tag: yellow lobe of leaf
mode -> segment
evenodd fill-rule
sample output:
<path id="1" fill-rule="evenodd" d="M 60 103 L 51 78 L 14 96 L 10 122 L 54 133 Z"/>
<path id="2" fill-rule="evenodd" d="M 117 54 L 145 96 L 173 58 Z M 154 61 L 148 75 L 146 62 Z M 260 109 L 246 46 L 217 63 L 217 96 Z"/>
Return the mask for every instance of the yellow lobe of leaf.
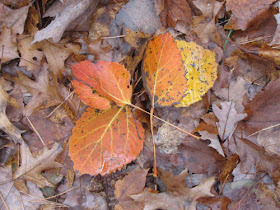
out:
<path id="1" fill-rule="evenodd" d="M 188 87 L 184 97 L 179 104 L 175 105 L 177 107 L 184 107 L 189 106 L 194 103 L 202 99 L 202 97 L 213 85 L 217 77 L 217 64 L 215 58 L 215 53 L 209 50 L 205 49 L 201 46 L 198 45 L 194 42 L 189 42 L 178 40 L 176 40 L 177 48 L 181 50 L 181 54 L 186 74 L 185 76 L 187 80 Z"/>

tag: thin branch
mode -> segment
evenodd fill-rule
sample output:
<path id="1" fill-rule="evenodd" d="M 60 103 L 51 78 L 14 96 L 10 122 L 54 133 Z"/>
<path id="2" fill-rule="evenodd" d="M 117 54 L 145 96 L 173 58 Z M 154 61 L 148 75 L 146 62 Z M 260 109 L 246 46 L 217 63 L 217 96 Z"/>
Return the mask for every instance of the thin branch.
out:
<path id="1" fill-rule="evenodd" d="M 26 116 L 27 119 L 29 123 L 33 129 L 34 131 L 37 135 L 44 146 L 45 148 L 46 146 L 46 145 L 40 135 L 37 130 L 33 125 L 29 118 Z"/>

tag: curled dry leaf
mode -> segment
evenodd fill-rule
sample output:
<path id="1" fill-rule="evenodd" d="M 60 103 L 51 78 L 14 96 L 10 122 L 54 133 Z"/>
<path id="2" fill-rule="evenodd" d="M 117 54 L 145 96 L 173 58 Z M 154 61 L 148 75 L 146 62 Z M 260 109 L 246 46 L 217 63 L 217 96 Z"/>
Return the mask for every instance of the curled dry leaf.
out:
<path id="1" fill-rule="evenodd" d="M 115 62 L 98 61 L 98 62 L 94 64 L 90 61 L 86 60 L 72 66 L 72 72 L 75 78 L 78 79 L 72 82 L 76 92 L 84 103 L 90 106 L 103 110 L 109 109 L 111 106 L 111 101 L 115 102 L 119 106 L 123 106 L 130 103 L 132 94 L 132 88 L 130 84 L 130 73 L 121 65 Z"/>
<path id="2" fill-rule="evenodd" d="M 187 88 L 187 81 L 185 78 L 185 74 L 184 67 L 182 63 L 181 53 L 176 44 L 174 40 L 169 33 L 164 34 L 153 38 L 155 40 L 150 41 L 147 47 L 145 57 L 143 62 L 142 75 L 145 87 L 150 97 L 153 106 L 169 106 L 178 103 L 183 97 Z"/>
<path id="3" fill-rule="evenodd" d="M 217 65 L 215 57 L 215 53 L 202 47 L 198 45 L 194 42 L 190 42 L 188 43 L 184 41 L 180 41 L 176 40 L 177 46 L 181 51 L 181 54 L 186 74 L 185 76 L 187 80 L 188 87 L 185 93 L 184 97 L 176 107 L 182 107 L 189 106 L 194 103 L 202 99 L 202 97 L 213 85 L 217 77 Z"/>
<path id="4" fill-rule="evenodd" d="M 217 150 L 219 154 L 223 156 L 224 157 L 225 157 L 222 147 L 217 135 L 215 134 L 208 133 L 207 131 L 199 131 L 200 136 L 201 134 L 201 139 L 203 140 L 207 140 L 207 139 L 211 141 L 212 142 L 208 145 L 211 147 Z"/>
<path id="5" fill-rule="evenodd" d="M 135 122 L 130 108 L 126 106 L 118 108 L 116 106 L 105 111 L 101 111 L 90 107 L 87 110 L 77 122 L 75 127 L 72 132 L 73 133 L 69 141 L 69 154 L 74 163 L 74 169 L 79 171 L 81 173 L 87 173 L 93 175 L 99 174 L 104 175 L 121 168 L 135 159 L 139 154 L 142 149 L 144 140 L 144 130 L 139 122 Z"/>

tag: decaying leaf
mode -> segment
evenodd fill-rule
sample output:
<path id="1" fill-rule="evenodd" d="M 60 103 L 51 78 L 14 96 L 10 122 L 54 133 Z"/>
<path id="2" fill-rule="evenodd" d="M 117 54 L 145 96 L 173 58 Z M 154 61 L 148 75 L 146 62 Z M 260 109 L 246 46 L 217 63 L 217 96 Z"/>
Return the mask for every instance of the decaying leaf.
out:
<path id="1" fill-rule="evenodd" d="M 188 201 L 190 204 L 188 210 L 195 210 L 197 203 L 197 199 L 201 197 L 211 197 L 215 196 L 210 192 L 210 190 L 215 181 L 215 177 L 211 177 L 206 179 L 197 186 L 192 188 L 188 188 L 185 184 L 185 178 L 188 174 L 188 169 L 184 169 L 179 175 L 175 176 L 170 172 L 166 172 L 160 169 L 160 176 L 167 189 L 167 193 L 161 193 L 157 194 L 149 192 L 146 190 L 138 195 L 134 195 L 130 196 L 135 200 L 139 202 L 143 202 L 145 205 L 144 209 L 184 209 L 184 203 Z"/>
<path id="2" fill-rule="evenodd" d="M 178 103 L 183 97 L 187 88 L 187 81 L 185 78 L 185 72 L 184 67 L 182 63 L 181 53 L 176 44 L 174 40 L 169 33 L 154 37 L 154 40 L 150 41 L 147 47 L 142 69 L 142 75 L 145 87 L 150 97 L 153 106 L 169 106 Z"/>
<path id="3" fill-rule="evenodd" d="M 235 103 L 233 102 L 222 102 L 221 105 L 222 108 L 221 109 L 215 104 L 213 104 L 213 111 L 216 116 L 219 120 L 219 121 L 217 124 L 217 126 L 219 133 L 220 138 L 223 140 L 227 139 L 233 132 L 235 129 L 238 122 L 244 119 L 247 115 L 246 113 L 244 114 L 238 114 L 234 107 L 235 105 Z"/>
<path id="4" fill-rule="evenodd" d="M 37 185 L 42 188 L 47 186 L 52 187 L 53 185 L 43 176 L 42 176 L 41 172 L 47 169 L 61 167 L 63 166 L 59 163 L 55 161 L 57 155 L 62 151 L 62 146 L 56 142 L 53 146 L 51 150 L 49 150 L 46 146 L 42 151 L 42 152 L 39 156 L 35 157 L 32 155 L 29 149 L 27 144 L 23 141 L 20 148 L 21 156 L 21 166 L 17 169 L 13 175 L 13 179 L 17 179 L 17 178 L 21 177 L 26 180 L 31 181 Z"/>
<path id="5" fill-rule="evenodd" d="M 14 59 L 19 58 L 19 57 L 16 44 L 13 41 L 12 37 L 12 33 L 11 29 L 7 28 L 4 26 L 2 29 L 0 37 L 0 53 L 1 57 L 0 58 L 2 63 L 4 63 L 10 61 Z"/>
<path id="6" fill-rule="evenodd" d="M 137 194 L 142 192 L 144 190 L 146 179 L 147 174 L 149 169 L 141 169 L 143 170 L 136 169 L 130 173 L 121 180 L 117 181 L 116 185 L 115 186 L 115 195 L 118 200 L 118 202 L 115 207 L 116 210 L 130 210 L 128 209 L 134 210 L 139 209 L 139 210 L 143 209 L 143 205 L 140 203 L 135 202 L 131 197 L 128 196 L 132 195 Z"/>
<path id="7" fill-rule="evenodd" d="M 12 101 L 7 93 L 0 84 L 0 106 L 1 104 L 0 111 L 0 129 L 4 131 L 6 133 L 13 139 L 15 143 L 21 143 L 23 140 L 21 136 L 22 131 L 15 127 L 9 120 L 6 115 L 6 108 L 9 102 L 10 104 Z"/>
<path id="8" fill-rule="evenodd" d="M 175 106 L 182 107 L 189 106 L 194 103 L 202 99 L 202 97 L 213 85 L 217 77 L 217 65 L 215 58 L 215 53 L 202 47 L 198 45 L 194 42 L 190 42 L 188 43 L 184 41 L 180 41 L 176 40 L 177 46 L 181 51 L 181 55 L 186 73 L 187 85 L 188 85 L 187 90 L 183 99 Z"/>
<path id="9" fill-rule="evenodd" d="M 90 107 L 87 110 L 77 122 L 75 127 L 72 132 L 73 133 L 69 141 L 69 154 L 74 163 L 74 169 L 79 171 L 81 173 L 87 173 L 93 175 L 99 174 L 104 175 L 121 168 L 135 159 L 139 154 L 143 147 L 144 135 L 144 131 L 141 124 L 135 121 L 132 115 L 130 107 L 125 106 L 120 108 L 114 107 L 111 109 L 105 111 L 101 111 Z"/>
<path id="10" fill-rule="evenodd" d="M 103 61 L 99 61 L 94 64 L 90 61 L 86 60 L 72 66 L 72 72 L 75 78 L 78 79 L 72 82 L 76 92 L 84 103 L 90 106 L 103 110 L 109 109 L 112 106 L 111 101 L 115 102 L 118 106 L 123 106 L 130 103 L 132 94 L 132 88 L 130 84 L 130 73 L 121 65 L 117 63 Z"/>
<path id="11" fill-rule="evenodd" d="M 280 13 L 279 13 L 275 15 L 274 16 L 277 22 L 277 28 L 275 32 L 275 34 L 271 43 L 269 44 L 272 45 L 280 45 Z"/>

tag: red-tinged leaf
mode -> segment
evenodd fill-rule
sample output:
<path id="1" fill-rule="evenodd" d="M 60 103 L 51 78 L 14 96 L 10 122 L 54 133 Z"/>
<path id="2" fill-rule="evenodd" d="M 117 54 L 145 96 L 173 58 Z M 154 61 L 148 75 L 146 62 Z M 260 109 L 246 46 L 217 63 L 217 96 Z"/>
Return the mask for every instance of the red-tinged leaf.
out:
<path id="1" fill-rule="evenodd" d="M 91 175 L 95 175 L 99 174 L 104 175 L 118 169 L 134 160 L 138 155 L 142 149 L 144 140 L 144 130 L 142 127 L 141 123 L 135 121 L 130 108 L 126 106 L 119 108 L 115 106 L 111 109 L 102 111 L 89 107 L 87 110 L 77 122 L 69 142 L 69 154 L 74 163 L 74 169 L 79 171 L 81 173 L 86 173 Z"/>
<path id="2" fill-rule="evenodd" d="M 123 106 L 130 103 L 132 94 L 132 88 L 130 82 L 131 77 L 129 72 L 120 64 L 115 62 L 99 61 L 96 63 L 86 60 L 78 63 L 72 66 L 72 72 L 74 76 L 78 81 L 73 80 L 73 84 L 75 91 L 79 96 L 83 102 L 90 106 L 100 109 L 105 110 L 111 107 L 110 103 L 111 101 L 115 102 L 119 106 Z"/>
<path id="3" fill-rule="evenodd" d="M 187 89 L 187 81 L 185 77 L 185 72 L 183 64 L 181 55 L 181 51 L 177 47 L 177 45 L 169 33 L 164 34 L 153 38 L 155 40 L 150 41 L 147 47 L 144 61 L 142 70 L 142 74 L 145 87 L 150 97 L 153 106 L 169 106 L 178 103 L 183 97 Z"/>

